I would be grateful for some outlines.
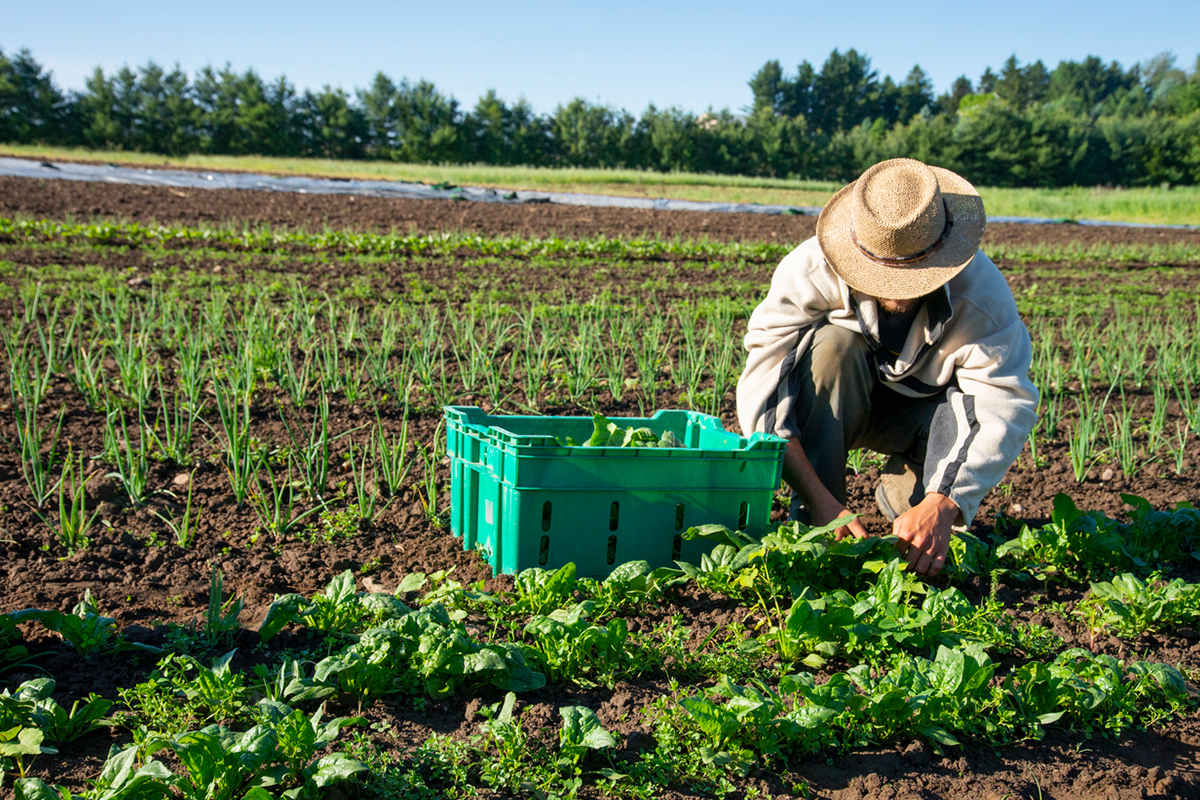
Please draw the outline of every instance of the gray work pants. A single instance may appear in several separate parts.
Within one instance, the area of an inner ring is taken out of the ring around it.
[[[925,495],[923,472],[931,429],[937,410],[947,402],[945,392],[929,398],[908,398],[883,385],[865,339],[860,333],[829,324],[816,329],[813,342],[798,364],[800,388],[794,406],[803,449],[823,485],[842,503],[846,504],[846,463],[849,450],[866,448],[891,457],[883,471],[883,484],[898,514],[920,501]],[[793,516],[798,507],[794,498]]]

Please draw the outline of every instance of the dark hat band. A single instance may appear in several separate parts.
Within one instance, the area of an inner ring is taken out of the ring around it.
[[[885,257],[876,255],[863,246],[856,237],[852,218],[849,225],[851,238],[854,244],[862,254],[872,261],[885,266],[904,266],[918,262],[936,253],[945,243],[953,227],[953,217],[944,196],[942,200],[945,213],[945,224],[939,238],[931,245],[915,255],[900,257]]]

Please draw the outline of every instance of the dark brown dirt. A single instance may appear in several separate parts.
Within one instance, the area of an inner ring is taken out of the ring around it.
[[[92,547],[68,558],[24,499],[28,495],[14,455],[5,448],[0,461],[0,564],[4,579],[0,610],[36,607],[69,610],[88,590],[131,640],[162,644],[170,622],[189,624],[204,614],[211,565],[222,568],[228,589],[246,601],[241,624],[254,631],[274,596],[291,591],[312,595],[343,569],[354,569],[362,587],[392,589],[404,574],[452,568],[459,581],[484,581],[489,589],[510,585],[424,516],[413,485],[391,502],[373,526],[342,543],[259,536],[253,516],[234,506],[222,468],[202,463],[195,472],[195,501],[205,509],[200,537],[192,547],[179,548],[155,513],[179,509],[177,478],[191,470],[157,465],[151,487],[162,491],[143,509],[126,508],[115,480],[97,474],[88,490],[106,524],[95,529]],[[184,224],[211,223],[424,231],[450,230],[571,236],[596,234],[797,242],[812,233],[813,218],[580,208],[542,205],[514,206],[250,192],[180,190],[0,178],[0,216],[87,220],[97,217]],[[812,787],[809,796],[847,800],[863,798],[946,798],[1053,797],[1062,800],[1200,797],[1200,718],[1193,714],[1155,729],[1107,739],[1053,728],[1044,740],[999,747],[971,744],[938,757],[922,742],[900,741],[838,757],[806,759],[789,774],[753,773],[741,787],[787,798],[800,780]],[[1193,440],[1181,476],[1156,464],[1133,477],[1093,475],[1077,485],[1060,450],[1046,447],[1047,469],[1033,469],[1026,453],[988,499],[974,527],[983,536],[1000,514],[1037,524],[1049,518],[1053,495],[1066,491],[1083,507],[1119,514],[1122,491],[1140,495],[1162,509],[1184,500],[1200,504],[1200,444]],[[518,707],[529,730],[555,727],[557,705],[582,704],[597,710],[603,724],[625,737],[622,759],[645,747],[650,733],[636,711],[670,690],[665,675],[655,674],[608,689],[584,690],[559,685],[522,695]],[[73,700],[94,691],[109,697],[145,678],[154,659],[123,656],[80,657],[55,638],[30,630],[29,649],[49,654],[39,664],[58,679],[58,695]],[[365,710],[370,722],[384,723],[391,732],[372,736],[403,751],[438,733],[464,737],[478,731],[480,699],[464,697],[436,703],[383,702]],[[987,235],[994,241],[1028,242],[1167,241],[1200,244],[1200,231],[993,225]],[[77,788],[95,773],[116,738],[102,731],[34,762],[33,774]],[[697,640],[740,619],[737,603],[699,593],[679,592],[645,618],[655,622],[685,614]],[[1185,669],[1200,669],[1200,646],[1194,633],[1130,644],[1086,641],[1086,633],[1059,618],[1054,626],[1081,646],[1128,657],[1123,648],[1151,649]],[[50,399],[66,409],[64,435],[80,453],[100,451],[99,417],[85,408],[68,382],[57,382]],[[870,470],[851,481],[851,508],[866,512],[865,522],[875,534],[887,530],[872,501],[876,472]],[[487,267],[437,264],[420,277],[435,284],[484,280]],[[335,402],[331,427],[343,431],[367,422],[373,412]],[[668,263],[629,266],[618,281],[629,288],[662,274]],[[245,632],[239,640],[238,667],[247,668],[267,658],[253,647],[256,636]],[[439,417],[426,413],[412,420],[410,437],[430,441]],[[116,270],[138,265],[138,255],[114,250],[103,264]],[[422,263],[385,265],[397,286]],[[750,267],[742,278],[764,288],[770,268]],[[8,688],[36,674],[18,670],[0,676],[0,685]],[[267,439],[280,433],[265,411],[255,429]],[[563,276],[526,273],[526,279],[553,287]],[[599,409],[617,416],[637,410],[611,401]],[[690,274],[697,283],[731,278],[702,271]],[[670,787],[661,796],[675,798],[696,796],[681,787]],[[6,406],[2,433],[11,438],[12,413]],[[31,254],[19,263],[37,266],[41,255]],[[563,405],[555,413],[583,413],[583,409]],[[357,712],[330,706],[329,713]],[[439,479],[449,484],[444,464]]]
[[[451,231],[542,236],[581,237],[596,235],[741,241],[803,241],[815,232],[816,217],[595,208],[547,204],[504,205],[455,201],[418,200],[217,189],[205,190],[0,177],[0,216],[11,217],[87,220],[109,218],[146,223],[194,225],[202,224],[267,225],[317,230],[330,229],[382,232],[420,232]],[[1037,225],[995,223],[988,226],[983,244],[1058,244],[1076,242],[1085,247],[1094,244],[1139,242],[1200,244],[1200,230],[1047,224]]]

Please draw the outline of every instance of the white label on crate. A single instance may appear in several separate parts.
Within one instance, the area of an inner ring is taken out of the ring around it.
[[[485,523],[489,525],[494,524],[493,507],[493,503],[489,500],[485,500],[484,511]]]

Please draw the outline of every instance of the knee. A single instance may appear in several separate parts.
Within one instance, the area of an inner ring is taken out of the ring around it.
[[[816,331],[809,355],[811,379],[818,396],[839,397],[850,395],[864,398],[872,391],[873,383],[869,359],[869,349],[862,334],[833,325],[825,325]]]

